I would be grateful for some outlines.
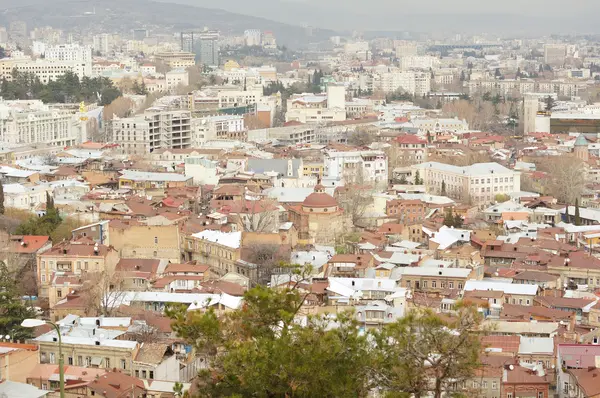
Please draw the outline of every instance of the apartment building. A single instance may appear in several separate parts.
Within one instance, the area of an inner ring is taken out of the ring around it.
[[[80,121],[73,115],[67,112],[52,108],[39,100],[0,101],[0,141],[11,144],[36,144],[42,142],[54,146],[62,147],[75,145],[81,142],[84,129]]]
[[[482,275],[484,272],[479,272],[475,269],[465,268],[455,268],[417,267],[407,267],[402,269],[402,277],[400,283],[401,286],[408,289],[412,289],[416,291],[431,292],[439,292],[456,289],[461,290],[465,287],[466,281],[477,277],[478,273]]]
[[[428,157],[427,146],[428,142],[424,139],[415,135],[406,134],[408,135],[397,136],[391,143],[393,148],[390,152],[390,157],[394,156],[394,164],[405,166],[426,162]]]
[[[412,95],[421,96],[428,94],[431,90],[431,75],[429,71],[425,72],[405,71],[394,71],[375,75],[373,84],[374,88],[389,93],[399,90],[406,92]]]
[[[108,338],[100,327],[89,330],[89,337],[62,336],[62,349],[65,365],[85,366],[93,368],[106,368],[110,369],[115,368],[121,372],[126,374],[131,375],[134,367],[134,361],[139,350],[139,345],[136,341],[120,340]],[[40,363],[45,364],[58,364],[59,354],[58,340],[55,330],[39,337],[34,340],[39,346],[40,356]]]
[[[174,69],[170,71],[165,74],[166,87],[167,91],[171,92],[171,93],[175,92],[178,87],[185,87],[189,85],[189,76],[187,70],[181,68],[177,68],[179,69]]]
[[[394,218],[399,220],[401,224],[410,225],[423,222],[428,210],[426,203],[420,200],[414,200],[394,199],[386,202],[386,215],[389,217]]]
[[[64,62],[62,61],[72,62],[80,64],[83,69],[84,76],[92,76],[92,50],[91,46],[84,46],[77,44],[60,44],[62,45],[48,46],[46,47],[44,53],[44,58],[49,61],[55,61]]]
[[[236,262],[240,259],[241,251],[241,244],[242,232],[223,232],[211,230],[206,230],[183,238],[183,249],[186,260],[190,261],[194,260],[211,266],[211,271],[217,275],[222,276],[229,272],[236,272],[249,277],[249,270],[241,268]]]
[[[186,68],[195,65],[195,54],[191,52],[157,52],[154,56],[155,61],[162,62],[168,65],[171,69]]]
[[[455,166],[437,162],[428,162],[412,166],[413,175],[418,171],[429,193],[440,194],[442,190],[442,182],[444,182],[446,194],[452,197],[461,198],[470,197],[476,205],[492,202],[497,194],[506,194],[520,191],[520,173],[509,169],[497,163],[479,163],[464,167]]]
[[[245,141],[247,137],[247,129],[245,128],[244,117],[241,115],[220,115],[218,116],[210,116],[192,119],[192,143],[193,147],[201,147],[205,142],[219,139],[236,140]]]
[[[345,89],[344,85],[328,84],[326,95],[322,94],[301,94],[288,99],[287,104],[286,121],[296,121],[302,123],[313,123],[342,121],[346,120],[346,112]]]
[[[172,173],[147,172],[131,170],[122,170],[118,179],[119,187],[131,189],[137,192],[152,189],[163,189],[179,187],[192,186],[192,177],[188,177],[182,174]]]
[[[67,287],[64,292],[55,284],[55,276],[63,275],[67,276],[74,275],[81,277],[87,273],[103,272],[114,269],[119,260],[118,252],[112,247],[103,245],[65,242],[61,242],[52,247],[51,249],[42,253],[37,256],[37,267],[38,287],[39,297],[48,299],[51,307],[68,293],[69,288]]]
[[[157,149],[176,149],[191,148],[192,142],[191,114],[189,111],[177,110],[172,111],[147,112],[141,115],[127,118],[115,118],[112,122],[112,141],[120,144],[121,151],[128,154],[138,154],[142,155],[147,154]]]
[[[383,151],[371,150],[365,151],[351,151],[343,152],[329,151],[324,154],[324,165],[325,175],[330,178],[337,179],[345,179],[351,182],[360,183],[361,181],[368,182],[386,182],[388,177],[388,161],[387,157]]]
[[[409,55],[405,56],[401,56],[399,59],[400,68],[403,70],[420,69],[429,70],[433,68],[435,69],[439,68],[440,64],[439,58],[436,57],[423,55],[424,56],[414,55]]]

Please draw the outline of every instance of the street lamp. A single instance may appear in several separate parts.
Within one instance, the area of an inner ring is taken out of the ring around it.
[[[59,356],[59,366],[60,394],[60,398],[65,398],[64,387],[64,361],[62,351],[62,341],[60,329],[59,325],[52,322],[43,320],[35,319],[25,319],[21,324],[22,327],[29,328],[33,328],[45,325],[46,324],[53,326],[56,330],[58,336]]]

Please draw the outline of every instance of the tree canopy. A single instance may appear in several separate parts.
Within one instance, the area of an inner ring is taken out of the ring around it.
[[[12,340],[21,341],[32,337],[32,329],[24,328],[20,326],[21,322],[25,319],[35,317],[34,311],[23,303],[15,281],[15,277],[8,269],[4,262],[0,262],[0,336],[4,336],[9,335]]]
[[[39,99],[46,103],[74,103],[83,101],[88,102],[97,102],[100,95],[100,105],[107,105],[122,94],[120,90],[114,86],[111,80],[105,77],[97,77],[91,78],[86,76],[81,79],[73,72],[68,71],[63,75],[54,80],[44,85],[34,73],[24,72],[20,72],[13,70],[10,81],[4,78],[0,84],[0,94],[4,99],[11,100],[18,100]]]
[[[478,365],[479,344],[476,336],[470,332],[478,326],[479,318],[477,312],[469,307],[458,309],[458,316],[447,319],[431,312],[412,312],[399,321],[384,326],[382,330],[364,330],[353,312],[340,312],[336,315],[302,315],[302,306],[308,294],[293,286],[279,289],[258,286],[245,293],[243,307],[234,311],[219,313],[212,307],[204,312],[186,311],[185,306],[173,305],[166,311],[173,320],[172,327],[175,332],[195,347],[197,354],[206,359],[207,367],[199,372],[199,397],[366,397],[377,387],[388,396],[423,396],[432,391],[437,398],[451,387],[451,383],[463,381],[472,376]]]

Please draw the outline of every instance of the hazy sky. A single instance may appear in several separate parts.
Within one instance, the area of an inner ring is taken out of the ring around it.
[[[498,14],[534,17],[530,23],[557,23],[556,18],[572,18],[578,15],[588,15],[597,5],[597,0],[571,0],[567,3],[563,0],[503,0],[499,1],[481,0],[251,0],[230,0],[219,2],[212,0],[158,0],[214,8],[221,8],[228,11],[257,16],[297,25],[308,24],[325,28],[342,29],[400,29],[407,17],[416,14]],[[528,24],[525,19],[518,23]]]

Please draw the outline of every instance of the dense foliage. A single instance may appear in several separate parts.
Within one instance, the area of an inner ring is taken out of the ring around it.
[[[32,337],[32,329],[22,328],[20,325],[24,319],[35,317],[34,311],[22,302],[15,280],[15,276],[9,271],[4,262],[0,262],[0,337],[10,336],[11,340],[21,341]]]
[[[41,217],[32,216],[23,222],[17,229],[16,233],[20,235],[26,235],[49,236],[55,231],[57,227],[61,224],[62,220],[57,210],[54,205],[54,201],[48,193],[46,199],[46,214]]]
[[[335,315],[302,315],[303,304],[307,294],[293,287],[277,290],[259,286],[246,293],[243,306],[233,312],[217,313],[213,307],[205,312],[187,312],[185,307],[174,305],[167,312],[173,320],[172,329],[196,348],[197,353],[207,361],[208,368],[200,370],[198,394],[203,397],[365,397],[378,388],[384,397],[424,396],[430,393],[439,398],[455,384],[471,377],[478,364],[479,345],[477,336],[471,333],[478,326],[479,316],[470,308],[459,309],[458,317],[448,320],[428,311],[414,312],[397,322],[387,325],[381,330],[365,330],[361,328],[353,312],[342,312]]]
[[[105,77],[96,77],[94,78],[84,77],[80,80],[78,76],[70,71],[61,76],[57,79],[44,85],[35,74],[26,72],[20,72],[13,70],[11,80],[3,79],[0,85],[0,96],[7,100],[18,100],[39,99],[46,103],[75,103],[83,101],[88,102],[98,102],[102,105],[108,105],[115,99],[121,96],[121,91],[115,87],[110,79]]]

